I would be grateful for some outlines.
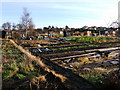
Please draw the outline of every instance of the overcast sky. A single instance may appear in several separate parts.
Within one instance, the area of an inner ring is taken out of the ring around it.
[[[67,25],[70,27],[81,27],[86,25],[89,26],[108,26],[114,21],[118,18],[118,1],[120,0],[2,0],[2,2],[0,5],[1,10],[0,11],[2,19],[0,22],[0,25],[2,25],[2,23],[6,22],[17,23],[15,24],[19,23],[21,18],[23,14],[23,8],[27,8],[30,13],[30,14],[33,19],[34,25],[35,23],[36,28],[42,28],[42,27],[51,25],[60,27],[64,27]]]

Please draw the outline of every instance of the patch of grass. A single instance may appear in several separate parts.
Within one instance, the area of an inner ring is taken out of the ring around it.
[[[11,73],[13,73],[13,70],[5,70],[2,74],[2,76],[3,80],[9,78]]]
[[[103,76],[102,75],[92,74],[94,73],[90,73],[86,74],[81,75],[80,73],[80,77],[81,76],[87,80],[95,84],[103,84],[103,78],[102,80]]]
[[[98,42],[103,42],[114,41],[112,40],[117,41],[118,41],[119,38],[109,37],[95,37],[87,36],[84,36],[80,37],[74,37],[67,39],[67,41],[71,41],[80,42],[91,42],[89,43]]]
[[[22,74],[16,74],[14,78],[18,79],[22,79],[26,77],[27,76],[25,76]]]
[[[42,75],[37,72],[31,72],[27,75],[30,76],[39,76]]]

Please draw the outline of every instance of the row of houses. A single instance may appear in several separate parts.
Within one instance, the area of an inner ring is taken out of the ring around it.
[[[48,31],[48,33],[56,33],[54,32],[59,33],[62,35],[63,33],[63,36],[68,36],[75,35],[79,36],[77,35],[83,36],[87,35],[88,36],[119,36],[117,32],[118,32],[118,28],[111,28],[113,27],[109,28],[105,27],[101,27],[91,26],[93,27],[84,26],[81,28],[70,28],[67,26],[64,28],[50,28],[52,29],[48,28],[44,28],[43,31]]]
[[[48,37],[47,36],[51,38],[52,37],[57,38],[61,37],[74,36],[119,36],[118,31],[118,29],[117,28],[113,28],[99,27],[94,26],[92,27],[85,26],[81,28],[70,28],[67,26],[64,28],[57,28],[51,27],[53,28],[47,27],[45,27],[42,29],[26,30],[4,30],[6,36],[8,36],[14,38],[20,38],[18,39],[24,38],[28,38],[33,37],[31,38],[35,37],[37,38],[41,37],[40,38],[42,37],[44,40],[44,37]]]
[[[41,30],[45,32],[49,32],[47,33],[50,34],[58,33],[62,35],[63,35],[63,37],[75,35],[80,36],[86,36],[84,35],[91,36],[118,36],[118,32],[117,34],[118,30],[117,28],[111,28],[113,27],[109,28],[105,27],[101,27],[91,26],[93,27],[84,26],[81,28],[70,28],[67,26],[64,28],[51,28],[47,27],[49,28],[45,27],[42,29]]]
[[[75,35],[79,35],[84,36],[84,35],[91,36],[119,36],[117,35],[118,29],[117,28],[113,28],[99,27],[91,27],[89,28],[85,28],[75,29],[74,32]]]

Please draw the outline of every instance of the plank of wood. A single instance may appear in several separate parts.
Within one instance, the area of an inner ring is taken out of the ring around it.
[[[67,57],[57,58],[49,59],[53,61],[56,60],[61,60],[70,58],[74,58],[79,57],[92,55],[96,54],[94,51],[93,53],[89,53],[80,55],[69,56]]]
[[[62,56],[69,55],[75,53],[75,54],[80,53],[84,53],[84,51],[77,51],[79,52],[73,51],[71,51],[69,52],[58,53],[48,54],[42,55],[42,57],[46,57],[55,56]]]
[[[120,47],[115,47],[111,48],[107,48],[99,49],[99,51],[105,51],[116,50],[120,50]]]

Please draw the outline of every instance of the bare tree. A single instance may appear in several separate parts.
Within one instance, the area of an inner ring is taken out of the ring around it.
[[[11,28],[11,23],[9,22],[4,23],[2,24],[2,28],[5,30],[6,28],[6,30],[10,30]]]
[[[11,28],[11,23],[9,22],[7,22],[7,27],[9,31]]]
[[[23,28],[22,24],[17,24],[16,27],[18,30],[22,30]]]
[[[29,23],[29,29],[32,30],[36,27],[35,26],[31,18],[31,21]]]
[[[5,31],[6,27],[6,23],[3,23],[2,26],[2,27]]]
[[[15,30],[17,26],[16,27],[15,23],[12,24],[12,29]]]
[[[21,20],[22,27],[25,31],[26,29],[26,37],[27,35],[27,30],[34,29],[34,25],[31,17],[30,18],[30,14],[27,9],[28,8],[24,8],[23,11],[22,22]]]

